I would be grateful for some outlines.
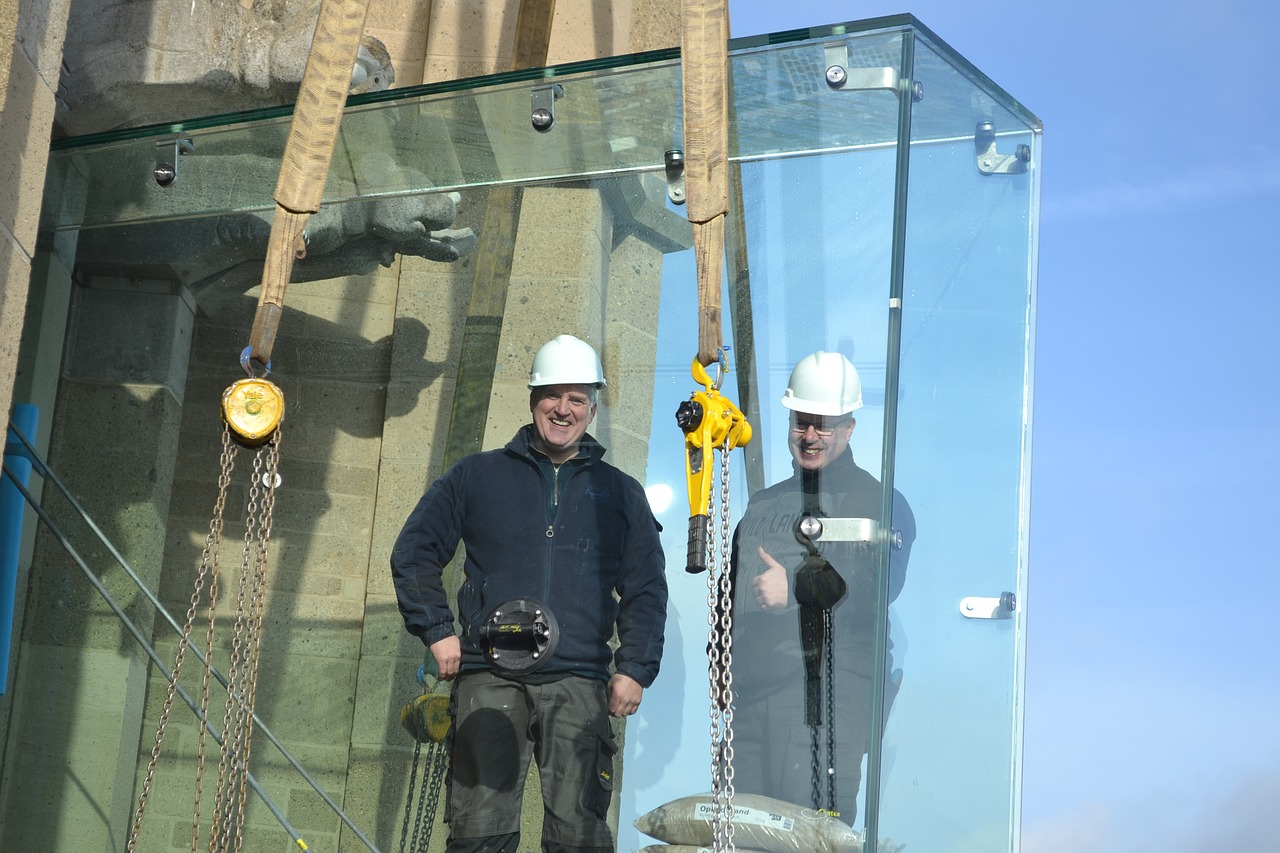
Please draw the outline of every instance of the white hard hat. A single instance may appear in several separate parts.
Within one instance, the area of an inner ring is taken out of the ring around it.
[[[863,405],[861,382],[855,367],[843,354],[832,352],[818,351],[805,357],[798,362],[792,372],[781,402],[788,409],[819,416],[836,416],[850,413]]]
[[[566,384],[580,384],[601,387],[606,385],[600,358],[592,346],[572,335],[560,335],[542,346],[534,356],[530,372],[529,387]]]

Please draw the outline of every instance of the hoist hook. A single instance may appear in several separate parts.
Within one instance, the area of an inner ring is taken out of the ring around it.
[[[240,362],[241,366],[248,378],[253,379],[260,378],[254,373],[253,362],[253,348],[252,345],[245,348],[240,355]],[[271,360],[268,358],[263,366],[263,372],[261,378],[265,378],[271,371]]]
[[[692,361],[691,376],[705,390],[695,392],[677,408],[676,421],[685,435],[686,463],[690,511],[686,572],[697,573],[707,570],[708,524],[715,467],[712,463],[713,452],[717,447],[726,453],[735,448],[745,446],[751,439],[752,431],[742,412],[729,400],[718,392],[727,369],[727,362],[722,348],[718,362],[720,369],[715,383],[697,357]]]
[[[266,378],[272,364],[267,359],[261,377],[255,374],[251,347],[247,347],[241,352],[240,363],[248,378],[236,381],[224,391],[222,399],[223,418],[237,441],[248,446],[256,446],[268,441],[282,420],[284,413],[284,398],[281,389]]]

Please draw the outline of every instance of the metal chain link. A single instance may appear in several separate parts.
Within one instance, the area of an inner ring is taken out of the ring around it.
[[[223,528],[223,516],[228,488],[234,466],[235,452],[228,429],[224,426],[218,489],[211,521],[182,630],[181,638],[170,675],[155,738],[125,852],[131,853],[135,850],[152,790],[159,759],[196,613],[200,606],[206,582],[211,575],[215,580],[210,586],[210,599],[216,601],[217,554]],[[197,771],[195,822],[198,828],[200,795],[200,764]],[[202,716],[199,736],[202,744],[205,736],[204,720]],[[207,666],[204,683],[208,683]]]
[[[838,815],[836,807],[836,758],[834,700],[834,641],[833,634],[834,620],[830,609],[822,609],[818,616],[822,620],[824,667],[824,684],[819,687],[825,700],[825,707],[822,722],[810,724],[811,766],[811,794],[813,808]],[[818,730],[821,725],[826,731],[825,745],[826,749],[824,762],[819,740]],[[826,801],[823,805],[822,789],[824,776],[826,781]]]
[[[409,785],[406,798],[406,808],[402,824],[399,851],[403,853],[408,849],[412,853],[417,853],[418,847],[417,841],[421,831],[423,804],[426,794],[426,784],[424,779],[412,835],[410,833],[410,818],[418,781],[418,771],[421,755],[422,742],[415,737],[415,744],[409,777]],[[411,836],[415,840],[411,849],[407,845]]]
[[[835,740],[834,687],[834,640],[833,635],[834,619],[831,610],[827,609],[823,611],[825,645],[826,707],[825,719],[827,731],[827,765],[826,772],[828,792],[828,811],[838,817],[836,798],[836,764],[837,756]]]
[[[732,853],[734,848],[733,803],[733,757],[732,730],[733,708],[732,673],[732,588],[730,558],[730,517],[729,496],[730,478],[729,443],[728,438],[720,449],[719,518],[708,512],[708,556],[709,656],[712,780],[712,831],[714,851]],[[717,532],[719,548],[716,552]]]
[[[431,830],[434,826],[443,787],[444,778],[448,760],[448,756],[443,743],[433,743],[429,750],[428,760],[431,773],[428,785],[428,796],[424,818],[428,832],[421,836],[420,846],[413,853],[427,853],[431,834]]]
[[[261,632],[265,600],[266,572],[278,474],[281,429],[277,428],[268,442],[259,448],[255,456],[246,509],[245,531],[228,677],[228,688],[219,765],[218,785],[209,853],[238,852],[242,849],[248,792],[247,776],[252,744],[253,718],[261,644]]]

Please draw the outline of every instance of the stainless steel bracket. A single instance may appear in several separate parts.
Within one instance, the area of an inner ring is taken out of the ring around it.
[[[686,200],[685,171],[685,164],[684,151],[677,149],[673,149],[665,152],[664,158],[668,197],[673,204],[680,205],[684,204]]]
[[[996,130],[993,122],[985,120],[977,124],[974,137],[976,160],[979,171],[984,175],[1001,174],[1019,174],[1027,171],[1031,158],[1031,150],[1029,145],[1019,143],[1012,154],[1000,154],[997,150]]]
[[[963,598],[960,602],[959,607],[960,613],[967,618],[995,620],[1010,619],[1017,610],[1017,601],[1014,593],[1006,591],[1001,593],[1000,597],[984,597],[972,596]]]
[[[841,518],[805,516],[798,522],[797,531],[813,541],[864,543],[875,544],[881,541],[879,524],[874,518]],[[903,543],[901,532],[896,529],[890,529],[887,542],[895,550],[901,550]]]
[[[157,184],[162,187],[169,187],[177,180],[179,172],[178,168],[180,156],[191,153],[194,149],[193,142],[189,137],[176,137],[156,142],[155,165],[153,176]]]
[[[825,79],[828,86],[834,91],[859,91],[882,90],[898,91],[900,86],[900,76],[898,70],[892,67],[850,68],[849,43],[838,43],[824,45],[824,57]],[[913,97],[916,90],[913,86]]]
[[[564,97],[564,90],[562,85],[557,82],[547,85],[535,87],[531,93],[531,124],[536,131],[545,133],[551,130],[555,121],[555,102]]]

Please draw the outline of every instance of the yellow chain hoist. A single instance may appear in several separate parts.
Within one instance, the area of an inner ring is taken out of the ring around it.
[[[696,573],[707,571],[708,526],[715,469],[712,452],[718,448],[725,453],[750,442],[752,430],[744,415],[733,402],[718,392],[728,367],[722,349],[719,364],[720,374],[714,382],[701,362],[695,357],[691,368],[692,378],[705,389],[695,392],[677,408],[676,419],[685,436],[686,466],[690,511],[686,571]]]
[[[270,371],[269,360],[261,377],[254,375],[251,359],[252,347],[246,347],[239,360],[248,377],[232,383],[224,392],[222,398],[222,410],[223,418],[237,440],[249,446],[255,446],[268,440],[283,420],[284,413],[284,396],[280,388],[265,378]]]

